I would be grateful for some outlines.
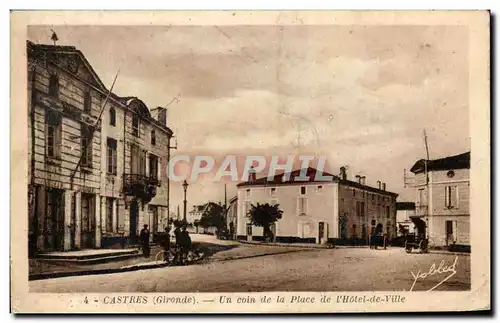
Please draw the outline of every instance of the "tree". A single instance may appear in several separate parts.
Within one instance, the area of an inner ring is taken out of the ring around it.
[[[199,222],[199,225],[204,228],[212,227],[216,227],[218,229],[225,227],[224,207],[214,202],[210,202],[205,205],[205,209]]]
[[[274,236],[270,228],[275,222],[282,218],[283,211],[279,209],[279,204],[271,205],[267,203],[263,204],[258,203],[255,205],[252,204],[247,216],[250,220],[252,224],[263,228],[264,237],[267,239],[273,240]]]

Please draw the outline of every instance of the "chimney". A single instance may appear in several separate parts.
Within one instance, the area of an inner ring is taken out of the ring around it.
[[[253,166],[251,166],[249,172],[249,180],[247,181],[252,182],[254,182],[256,179],[256,174],[254,169]]]
[[[364,185],[366,184],[366,176],[361,176],[361,184]]]
[[[356,177],[358,183],[361,183],[361,176],[359,175],[354,176]]]
[[[160,107],[158,107],[158,114],[157,118],[159,123],[160,123],[164,126],[168,126],[167,123],[167,109]]]
[[[381,189],[381,181],[377,181],[377,185],[378,189]]]
[[[347,176],[346,172],[346,168],[344,167],[340,167],[340,177],[342,180],[346,180]]]
[[[386,189],[386,183],[382,183],[382,190],[385,191]]]

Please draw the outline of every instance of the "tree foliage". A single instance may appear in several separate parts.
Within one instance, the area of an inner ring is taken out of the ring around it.
[[[279,209],[279,204],[271,205],[268,203],[263,204],[257,203],[256,205],[252,204],[247,216],[251,222],[251,224],[256,226],[263,227],[264,237],[272,240],[274,237],[272,232],[270,228],[272,224],[273,224],[282,218],[283,211]]]
[[[224,207],[219,204],[213,202],[209,202],[205,204],[204,211],[201,218],[198,225],[204,228],[212,227],[221,228],[225,227],[225,212]]]

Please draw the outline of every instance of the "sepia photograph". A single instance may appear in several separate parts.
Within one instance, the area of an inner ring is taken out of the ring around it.
[[[462,295],[461,302],[479,291],[473,281],[480,279],[482,303],[489,308],[489,16],[487,12],[392,13],[388,20],[376,15],[322,13],[306,12],[226,12],[217,24],[217,13],[175,15],[164,11],[149,23],[133,16],[127,24],[126,13],[107,13],[116,23],[88,13],[97,23],[83,23],[84,13],[73,12],[51,24],[50,13],[31,13],[40,19],[26,19],[13,38],[20,53],[13,71],[20,83],[14,110],[22,122],[10,131],[23,137],[15,179],[21,211],[10,216],[21,240],[10,247],[20,251],[10,269],[21,268],[15,279],[25,280],[25,294],[65,302],[65,295],[83,295],[70,305],[94,311],[120,305],[176,305],[233,307],[268,305],[274,312],[293,311],[294,305],[313,306],[365,306],[369,312],[376,303],[398,312],[397,306],[410,306],[408,292],[429,292],[413,299]],[[29,14],[17,13],[19,22]]]

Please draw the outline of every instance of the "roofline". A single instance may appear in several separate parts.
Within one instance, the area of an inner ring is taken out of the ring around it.
[[[347,180],[343,180],[334,178],[334,180],[328,181],[291,181],[276,183],[255,183],[243,182],[236,185],[237,189],[251,187],[265,187],[288,186],[296,185],[299,186],[312,185],[325,184],[334,184],[338,183],[347,186],[351,187],[355,187],[380,194],[384,195],[388,195],[396,197],[400,194],[392,192],[375,188],[370,186]]]
[[[121,107],[125,110],[135,113],[136,112],[129,108],[126,104],[121,101],[122,97],[110,91],[106,87],[96,72],[86,58],[84,54],[73,46],[60,46],[63,48],[71,49],[71,52],[65,51],[58,51],[61,52],[71,54],[76,54],[81,57],[84,62],[87,66],[99,84],[103,88],[99,88],[90,83],[86,80],[68,70],[64,67],[50,59],[47,60],[52,64],[56,66],[60,69],[71,75],[83,83],[97,91],[101,94],[106,96],[110,94],[108,98]],[[173,131],[167,126],[162,125],[158,121],[151,117],[148,121],[159,129],[167,133],[168,135],[173,136]],[[39,50],[43,51],[42,46],[52,46],[50,45],[36,44],[28,40],[27,41],[27,47],[33,50]],[[147,105],[143,101],[136,97],[135,98],[143,103],[147,108]]]

